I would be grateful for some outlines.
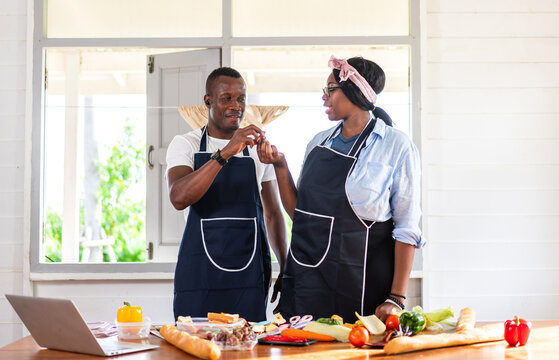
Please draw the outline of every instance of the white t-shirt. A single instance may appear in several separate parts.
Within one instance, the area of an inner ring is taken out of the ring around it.
[[[188,166],[194,170],[194,153],[199,152],[202,133],[202,129],[197,129],[183,135],[176,135],[168,146],[166,157],[167,171],[171,168],[177,166]],[[261,163],[258,157],[256,146],[249,148],[249,155],[255,161],[257,183],[261,192],[262,188],[262,182],[275,180],[275,172],[272,164],[265,164]],[[212,153],[218,149],[222,149],[228,144],[229,140],[211,137],[207,134],[207,143],[206,152]],[[242,151],[234,156],[244,156]]]

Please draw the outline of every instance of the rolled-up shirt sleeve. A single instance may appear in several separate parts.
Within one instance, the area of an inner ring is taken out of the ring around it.
[[[423,247],[426,242],[422,235],[419,225],[421,214],[420,200],[421,196],[421,171],[419,153],[414,144],[410,142],[409,148],[403,152],[398,165],[394,172],[390,198],[390,205],[392,212],[392,217],[395,227],[393,231],[393,238],[398,241],[412,245],[418,248]]]

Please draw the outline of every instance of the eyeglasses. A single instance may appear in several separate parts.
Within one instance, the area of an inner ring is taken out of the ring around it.
[[[326,97],[330,97],[330,96],[332,92],[333,91],[340,88],[340,86],[332,86],[330,87],[324,87],[322,90],[324,94]]]

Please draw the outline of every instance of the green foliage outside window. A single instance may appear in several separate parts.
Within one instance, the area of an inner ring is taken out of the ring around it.
[[[47,261],[54,262],[61,262],[61,250],[62,228],[62,217],[56,212],[52,208],[48,207],[45,213],[44,231],[45,253],[45,257]]]
[[[144,144],[135,140],[134,128],[127,119],[124,131],[124,135],[119,142],[110,149],[110,155],[104,163],[97,163],[100,185],[97,191],[97,196],[101,209],[102,216],[100,220],[100,224],[107,236],[112,236],[115,240],[113,247],[118,262],[140,262],[145,261],[145,198],[134,199],[130,189],[144,179],[143,167],[145,163]],[[47,262],[61,262],[62,227],[62,216],[49,207],[45,211],[44,232],[45,256]],[[84,227],[83,214],[83,201],[80,201],[80,230]],[[108,256],[105,252],[103,261],[108,261]],[[80,247],[80,255],[83,248]]]
[[[100,178],[100,185],[97,196],[100,202],[102,213],[101,225],[108,236],[113,236],[115,240],[114,250],[119,262],[130,262],[145,261],[145,234],[144,230],[145,208],[145,200],[131,199],[128,189],[133,185],[138,183],[144,176],[142,171],[145,163],[144,144],[140,143],[134,143],[134,128],[127,120],[124,131],[124,137],[111,150],[111,154],[104,164],[97,164]],[[105,253],[105,261],[109,260]]]

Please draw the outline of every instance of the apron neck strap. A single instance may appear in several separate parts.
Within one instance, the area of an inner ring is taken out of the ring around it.
[[[202,133],[199,150],[201,152],[206,152],[207,146],[207,125],[202,128]]]
[[[201,152],[206,152],[208,147],[207,144],[209,135],[207,133],[207,125],[202,128],[202,133],[199,150]],[[243,149],[243,155],[246,156],[250,156],[248,149],[248,146]]]
[[[373,130],[376,123],[376,119],[374,117],[369,120],[369,122],[365,128],[361,133],[358,138],[353,145],[351,149],[348,154],[350,156],[356,157],[357,158],[367,139]]]
[[[335,134],[340,130],[343,124],[343,120],[342,122],[341,120],[339,124],[330,135],[319,144],[322,146],[324,146],[334,135]]]

